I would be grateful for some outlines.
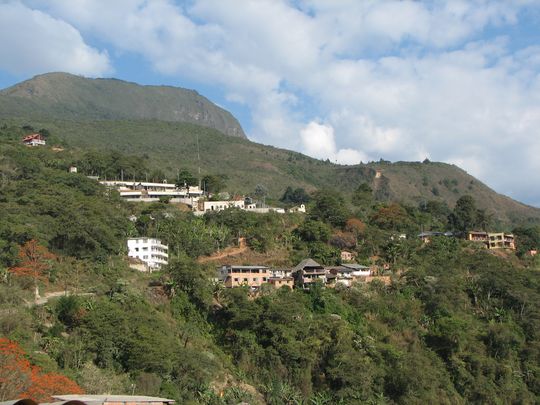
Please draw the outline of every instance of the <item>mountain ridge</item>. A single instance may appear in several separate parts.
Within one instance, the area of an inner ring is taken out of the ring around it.
[[[170,122],[189,122],[218,130],[226,135],[247,138],[240,124],[231,113],[218,106],[194,90],[171,86],[142,85],[113,78],[100,78],[92,79],[61,72],[56,72],[39,75],[0,91],[0,117],[35,117],[84,120],[154,119]]]

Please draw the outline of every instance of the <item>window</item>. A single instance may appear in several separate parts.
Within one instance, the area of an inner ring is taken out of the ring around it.
[[[263,282],[266,282],[267,280],[267,278],[265,277],[263,277]]]
[[[239,278],[234,278],[234,281],[237,282],[239,281]]]
[[[246,278],[243,279],[244,282],[248,282],[248,279]]]

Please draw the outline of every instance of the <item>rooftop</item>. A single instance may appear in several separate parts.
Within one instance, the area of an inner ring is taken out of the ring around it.
[[[237,269],[242,270],[242,269],[246,270],[255,269],[269,269],[267,268],[269,267],[260,265],[261,266],[253,265],[226,265],[223,267],[229,267],[233,269]]]
[[[62,401],[80,401],[89,404],[98,404],[108,402],[153,403],[159,402],[172,404],[176,401],[169,399],[156,397],[144,396],[122,395],[54,395],[53,398]]]
[[[295,271],[302,270],[306,268],[318,268],[323,269],[323,266],[313,260],[314,259],[309,258],[307,259],[305,259],[298,264],[293,270]]]

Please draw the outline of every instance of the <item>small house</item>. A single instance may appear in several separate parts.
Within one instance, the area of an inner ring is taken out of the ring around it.
[[[309,258],[302,261],[294,268],[292,273],[295,280],[295,285],[301,288],[309,288],[310,284],[317,282],[321,282],[326,285],[327,280],[326,276],[328,271],[321,265],[313,260],[314,259]]]
[[[247,286],[254,289],[258,289],[263,283],[267,283],[271,275],[269,268],[265,266],[256,265],[250,266],[224,265],[218,269],[218,280],[224,283],[225,287],[230,288],[243,286]]]
[[[35,146],[42,146],[46,145],[46,141],[44,137],[40,134],[39,133],[35,133],[35,134],[26,135],[22,140],[23,144],[34,147]]]
[[[300,206],[296,206],[289,209],[289,212],[292,213],[306,213],[306,209],[305,204],[301,204]]]
[[[358,281],[365,281],[366,278],[372,275],[372,271],[369,267],[361,265],[354,263],[343,263],[342,265],[329,268],[329,273],[333,275],[336,279],[336,284],[342,284],[348,286],[352,285],[353,282]]]
[[[353,255],[351,252],[347,251],[341,251],[340,257],[341,255],[341,261],[348,262],[352,261],[353,259]]]
[[[284,286],[286,286],[292,289],[294,286],[294,278],[289,276],[287,277],[269,277],[268,282],[276,288],[280,288]]]

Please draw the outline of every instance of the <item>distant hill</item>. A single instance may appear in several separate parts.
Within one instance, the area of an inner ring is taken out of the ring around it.
[[[271,198],[276,199],[282,195],[287,186],[302,187],[309,191],[322,188],[336,189],[348,196],[362,183],[368,183],[374,190],[374,194],[379,201],[396,201],[414,205],[430,200],[445,201],[452,208],[460,196],[468,194],[474,197],[479,207],[486,209],[501,226],[508,227],[520,224],[540,224],[540,209],[523,204],[497,193],[475,178],[456,166],[442,163],[428,162],[377,162],[352,166],[336,165],[327,161],[317,160],[296,152],[255,143],[243,138],[226,136],[215,130],[191,124],[154,121],[77,121],[12,119],[0,121],[20,125],[30,124],[35,128],[46,128],[54,135],[74,146],[85,150],[96,149],[118,149],[125,153],[146,156],[148,167],[161,169],[173,180],[178,169],[187,168],[197,175],[199,166],[202,174],[225,174],[230,178],[227,182],[229,191],[233,193],[252,193],[258,183],[267,187]],[[196,157],[200,149],[200,162]]]
[[[0,117],[42,118],[68,120],[101,120],[152,119],[173,122],[187,122],[218,130],[223,134],[242,138],[246,137],[238,121],[227,111],[217,106],[195,91],[168,86],[144,86],[115,79],[91,79],[64,73],[47,73],[0,91]]]

